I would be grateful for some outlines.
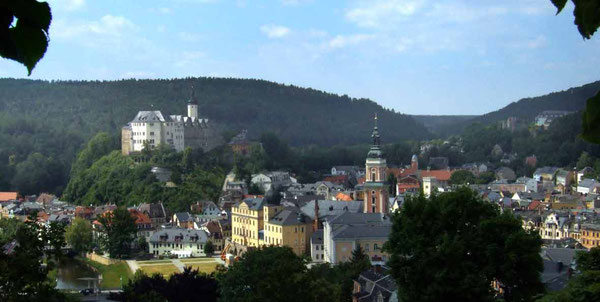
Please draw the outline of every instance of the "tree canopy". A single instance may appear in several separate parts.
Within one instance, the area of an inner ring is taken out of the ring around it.
[[[104,246],[112,258],[125,258],[130,255],[132,241],[136,234],[137,228],[135,224],[136,218],[124,207],[119,207],[111,212],[107,212],[98,218],[98,222],[102,225],[101,230],[102,236],[101,240]]]
[[[389,240],[384,248],[391,256],[389,263],[392,273],[399,287],[398,292],[400,299],[408,301],[494,301],[495,292],[491,285],[493,281],[497,281],[506,301],[528,301],[545,290],[539,278],[543,265],[540,255],[541,239],[537,233],[531,233],[522,229],[520,221],[508,212],[500,213],[494,205],[484,202],[472,191],[467,188],[461,188],[454,192],[433,195],[428,199],[423,196],[408,198],[401,210],[392,217],[393,225]]]

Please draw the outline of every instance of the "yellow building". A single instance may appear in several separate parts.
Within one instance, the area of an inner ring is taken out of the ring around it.
[[[580,242],[584,247],[590,249],[594,247],[600,246],[600,224],[582,224],[580,231],[581,237]]]
[[[263,206],[267,204],[265,198],[248,198],[233,206],[231,214],[232,220],[232,241],[245,246],[254,247],[258,247],[263,244],[262,235],[262,231],[264,227],[264,219]]]
[[[310,238],[313,232],[312,219],[304,214],[299,209],[291,207],[282,209],[282,206],[265,206],[264,214],[265,218],[264,241],[264,245],[287,246],[292,248],[295,253],[300,256],[309,253]]]

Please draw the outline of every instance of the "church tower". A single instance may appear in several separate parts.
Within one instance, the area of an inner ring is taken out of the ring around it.
[[[192,88],[191,97],[189,101],[188,100],[187,109],[187,116],[196,119],[198,119],[198,104],[197,100],[195,96],[195,91],[193,85]]]
[[[388,213],[389,191],[386,181],[386,177],[387,164],[380,147],[380,137],[377,125],[377,115],[374,116],[374,127],[372,135],[373,143],[367,156],[366,163],[364,188],[365,192],[364,196],[363,209],[365,213],[381,213],[386,214]]]

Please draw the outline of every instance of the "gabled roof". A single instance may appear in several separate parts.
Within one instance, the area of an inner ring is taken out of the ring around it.
[[[139,111],[135,117],[131,122],[133,123],[137,123],[158,122],[162,122],[171,121],[170,117],[165,118],[161,112],[162,111]]]
[[[0,201],[18,200],[18,192],[0,192]]]
[[[186,212],[178,212],[180,213],[175,213],[175,215],[176,219],[180,222],[185,222],[190,221],[192,220],[190,214]]]
[[[303,225],[310,222],[312,220],[304,214],[298,209],[293,207],[287,207],[278,213],[267,222],[271,224],[286,226],[289,225]]]
[[[421,178],[426,177],[434,177],[439,181],[448,181],[452,175],[453,171],[445,170],[430,170],[428,171],[424,170],[420,172],[421,176]]]

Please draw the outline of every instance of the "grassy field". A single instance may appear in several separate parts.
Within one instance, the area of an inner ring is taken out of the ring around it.
[[[215,262],[217,261],[213,258],[189,258],[185,259],[178,259],[183,263],[188,263],[205,262]]]
[[[140,269],[147,275],[151,275],[155,273],[159,273],[166,277],[174,273],[178,273],[180,272],[178,268],[172,264],[156,264],[154,265],[139,265]]]
[[[171,263],[171,260],[149,260],[147,261],[137,261],[137,262],[139,265],[150,264],[170,263]]]
[[[120,261],[117,263],[110,265],[104,265],[86,258],[81,258],[81,260],[87,263],[97,269],[102,275],[102,279],[101,288],[105,289],[109,289],[120,288],[121,284],[120,277],[123,277],[122,284],[127,284],[128,280],[132,277],[132,273],[129,268],[125,261]]]

